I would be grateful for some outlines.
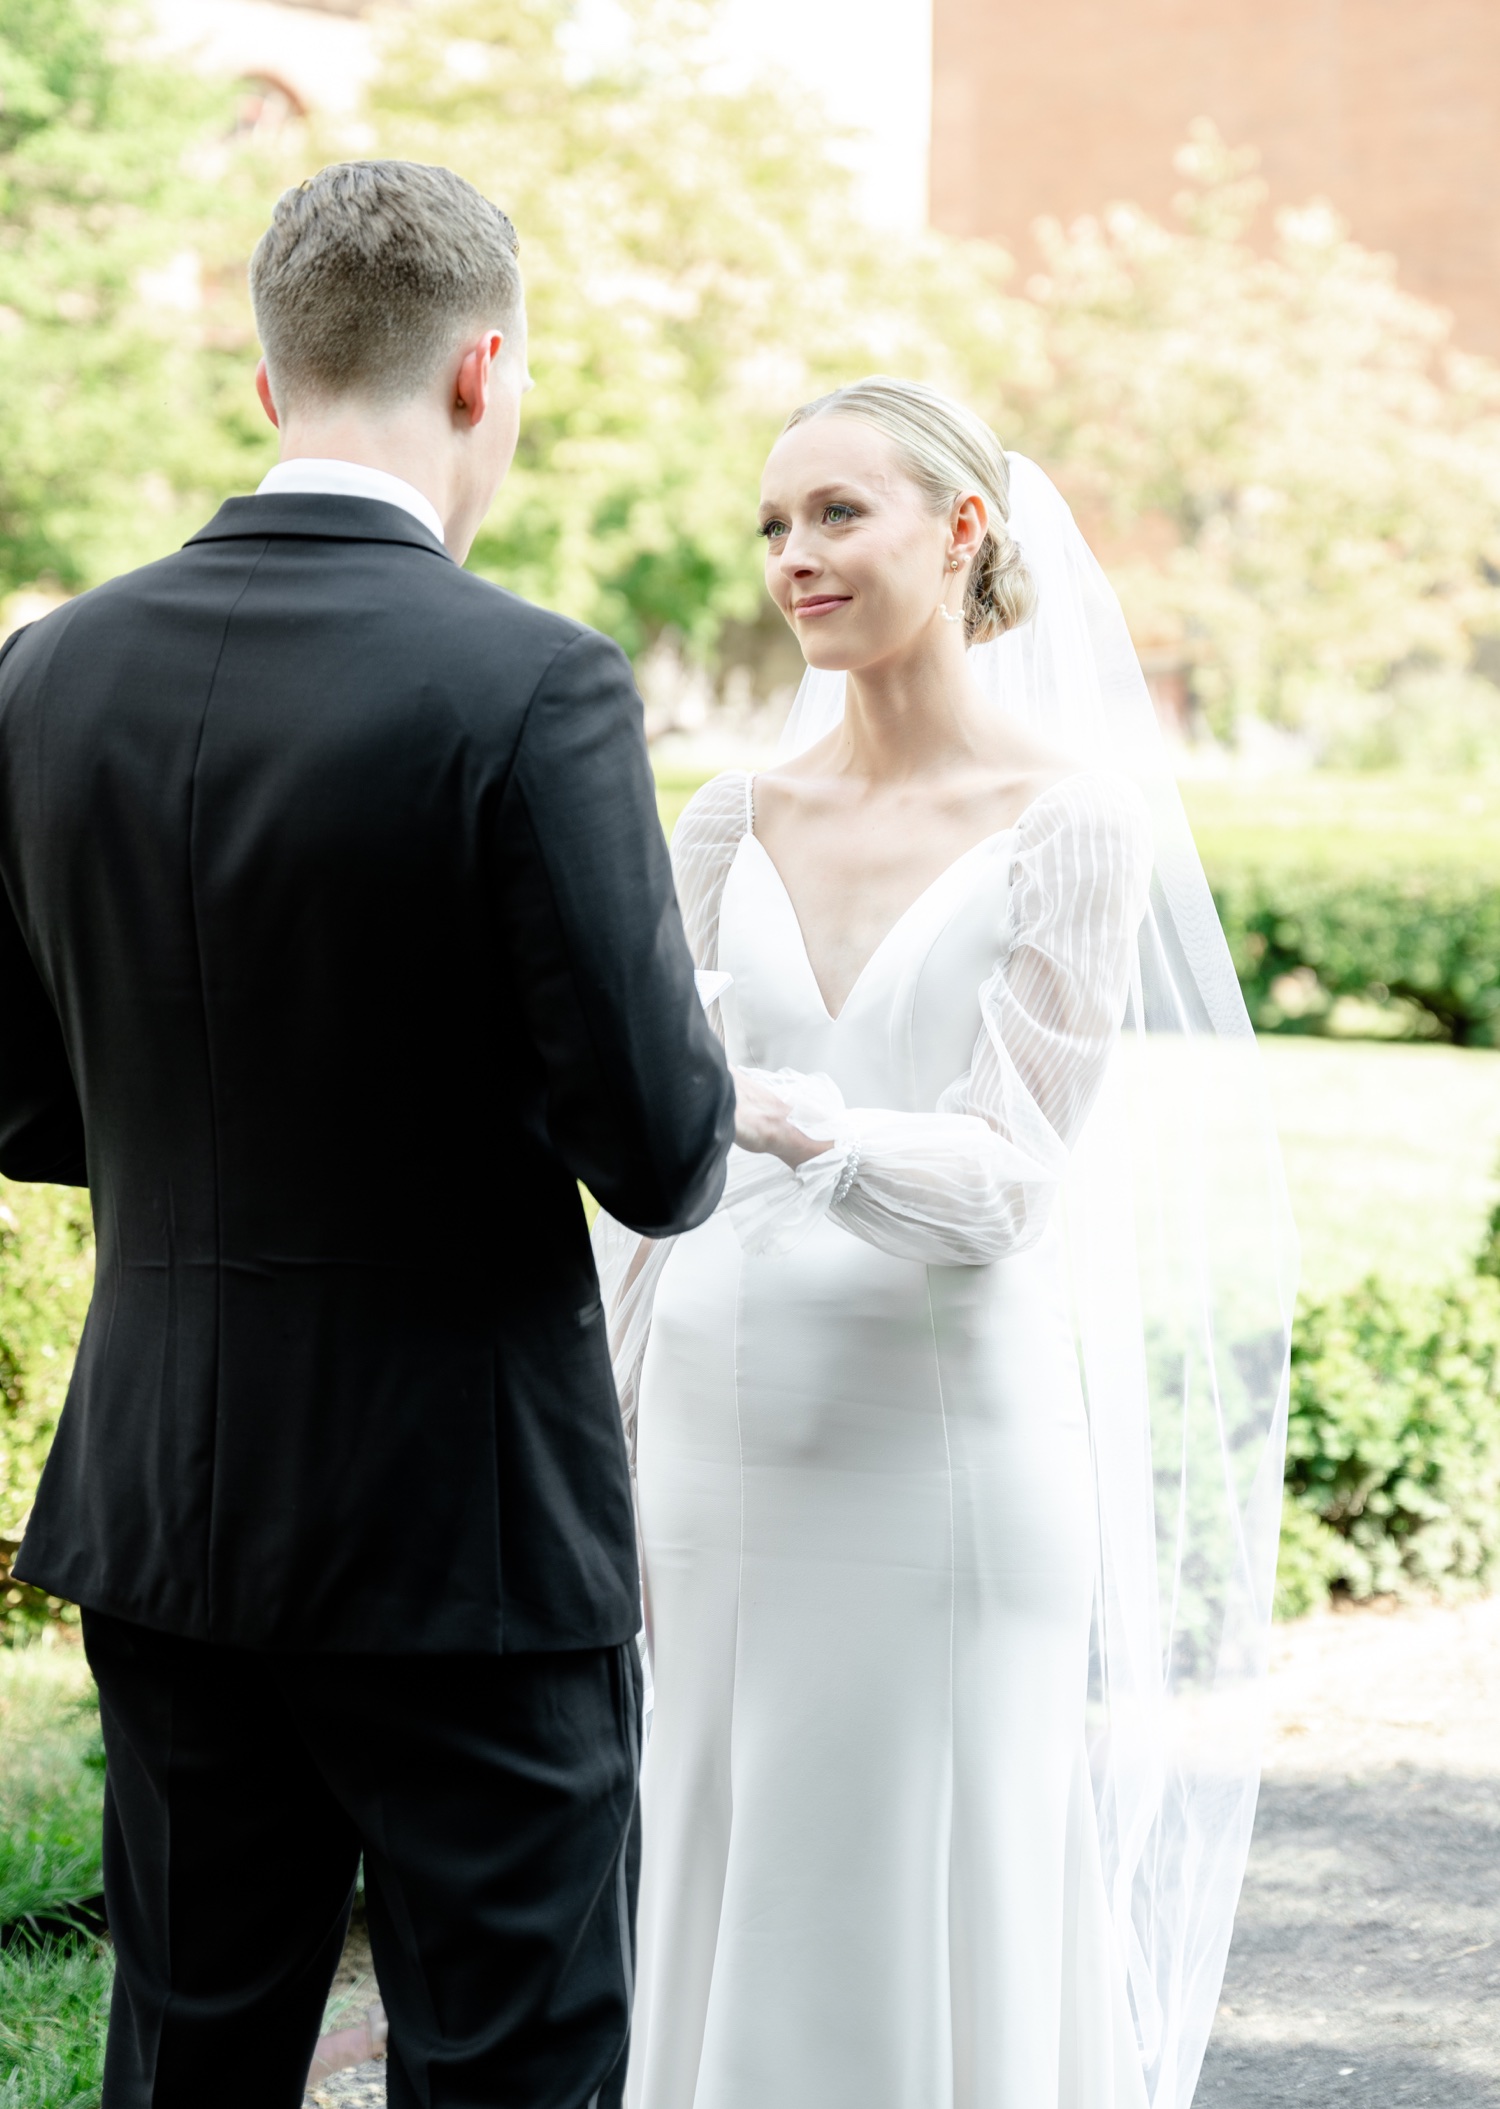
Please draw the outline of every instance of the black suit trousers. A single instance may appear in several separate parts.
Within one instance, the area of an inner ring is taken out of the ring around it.
[[[390,2021],[388,2101],[400,2109],[612,2109],[623,2093],[633,1971],[641,1685],[635,1646],[524,1655],[268,1654],[178,1638],[84,1610],[85,1642],[100,1692],[107,1763],[104,1882],[118,1965],[104,2088],[104,2109],[297,2109],[347,1926],[361,1854],[376,1975]]]

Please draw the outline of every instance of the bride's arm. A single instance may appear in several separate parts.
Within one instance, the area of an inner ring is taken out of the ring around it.
[[[1089,775],[1064,781],[1042,796],[1020,823],[1011,865],[1009,933],[1004,953],[980,993],[982,1024],[972,1062],[930,1114],[855,1107],[820,1119],[810,1100],[804,1118],[814,1134],[832,1134],[834,1148],[792,1173],[805,1205],[817,1194],[835,1220],[864,1240],[894,1254],[936,1264],[981,1264],[1025,1248],[1041,1235],[1074,1141],[1097,1093],[1120,1026],[1151,866],[1151,826],[1140,796],[1124,782]],[[756,1216],[767,1223],[767,1191]],[[734,1172],[726,1198],[734,1210]]]

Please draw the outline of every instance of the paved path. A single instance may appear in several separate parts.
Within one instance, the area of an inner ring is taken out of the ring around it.
[[[1271,1741],[1251,1861],[1217,2024],[1195,2109],[1500,2109],[1500,1600],[1457,1609],[1353,1613],[1280,1629],[1275,1637]]]
[[[1500,1598],[1460,1608],[1330,1615],[1279,1629],[1274,1637],[1268,1760],[1251,1861],[1217,2025],[1194,2109],[1500,2109]],[[385,2099],[382,2065],[331,2076],[310,2099],[320,2109],[378,2109]]]

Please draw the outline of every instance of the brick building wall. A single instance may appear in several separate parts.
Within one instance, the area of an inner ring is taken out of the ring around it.
[[[1454,310],[1461,343],[1500,355],[1500,0],[935,0],[931,208],[934,224],[951,232],[1000,239],[1025,261],[1029,227],[1043,213],[1067,219],[1123,197],[1163,214],[1178,184],[1170,159],[1194,117],[1211,116],[1231,144],[1258,146],[1274,206],[1329,197],[1365,246],[1395,253],[1403,285]]]

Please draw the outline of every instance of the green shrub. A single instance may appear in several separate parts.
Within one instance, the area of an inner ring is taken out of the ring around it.
[[[1480,1276],[1500,1280],[1500,1204],[1490,1212],[1485,1233],[1475,1263],[1476,1271]]]
[[[1277,1595],[1282,1616],[1309,1609],[1332,1586],[1360,1599],[1379,1594],[1456,1594],[1491,1586],[1500,1576],[1500,1281],[1478,1275],[1440,1287],[1386,1285],[1372,1278],[1350,1293],[1302,1309],[1294,1334],[1284,1527]]]
[[[1323,1606],[1336,1585],[1344,1578],[1344,1539],[1316,1513],[1288,1494],[1283,1506],[1276,1578],[1275,1615],[1280,1620],[1298,1619]]]
[[[64,1614],[56,1602],[13,1581],[10,1569],[63,1402],[92,1283],[92,1235],[87,1194],[71,1189],[13,1184],[0,1179],[0,1641],[18,1636]]]
[[[1338,998],[1354,998],[1387,1006],[1411,1006],[1416,1027],[1463,1045],[1500,1045],[1500,890],[1492,872],[1439,865],[1370,872],[1320,864],[1302,867],[1251,865],[1211,871],[1215,899],[1252,1019],[1259,1030],[1322,1030]]]
[[[71,1941],[16,1946],[0,1953],[0,2109],[98,2109],[102,2089],[104,2049],[113,1972],[112,1958],[106,1947]]]

